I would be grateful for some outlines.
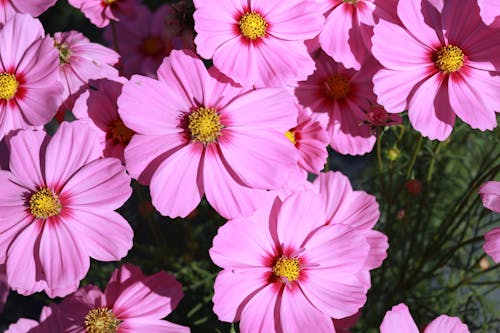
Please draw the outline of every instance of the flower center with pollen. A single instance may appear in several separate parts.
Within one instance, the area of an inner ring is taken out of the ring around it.
[[[324,83],[324,87],[326,96],[330,99],[335,100],[344,99],[349,93],[351,88],[349,79],[343,75],[335,75],[326,79]]]
[[[145,55],[150,56],[161,55],[162,52],[164,47],[163,44],[162,40],[158,37],[152,36],[145,38],[141,46],[140,47],[141,50]]]
[[[70,63],[71,51],[70,53],[69,47],[67,44],[63,43],[62,44],[57,41],[54,41],[54,46],[59,52],[59,60],[61,65],[67,64]]]
[[[453,45],[447,45],[442,47],[434,53],[432,59],[438,69],[442,72],[448,74],[452,73],[458,70],[463,66],[464,60],[464,54],[462,50],[458,47]]]
[[[118,1],[119,0],[104,0],[105,3],[109,5],[110,5]]]
[[[116,318],[112,311],[105,307],[100,307],[102,308],[93,309],[89,311],[84,320],[86,332],[89,333],[116,333],[120,320]]]
[[[242,15],[239,21],[239,27],[242,35],[251,40],[254,40],[260,37],[265,37],[268,25],[268,24],[263,17],[259,14],[255,12],[249,12]]]
[[[293,258],[279,257],[272,268],[273,272],[277,278],[285,278],[287,281],[292,282],[298,279],[300,274],[300,264],[298,258]]]
[[[57,195],[56,196],[53,192],[46,188],[42,188],[37,192],[31,195],[30,200],[29,198],[30,213],[37,218],[45,219],[49,217],[57,215],[60,213],[62,206]]]
[[[288,130],[290,131],[285,132],[285,136],[288,138],[291,143],[295,145],[296,143],[296,133],[291,130]]]
[[[201,107],[195,111],[188,115],[188,128],[191,134],[191,139],[194,141],[199,141],[205,144],[209,143],[214,142],[221,133],[223,126],[220,121],[220,117],[217,113],[215,109],[211,108]]]
[[[17,91],[19,84],[19,83],[16,78],[13,74],[7,73],[3,72],[5,73],[0,73],[0,99],[8,100],[12,99],[15,95]]]
[[[123,120],[119,119],[117,120],[111,124],[107,132],[107,138],[113,141],[113,143],[118,144],[120,143],[125,145],[129,143],[132,137],[132,136],[136,133],[124,125]]]

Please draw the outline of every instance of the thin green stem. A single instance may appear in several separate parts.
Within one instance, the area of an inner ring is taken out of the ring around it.
[[[415,163],[416,161],[417,156],[421,148],[421,147],[423,140],[423,136],[419,135],[419,138],[416,145],[415,149],[414,149],[410,163],[406,173],[406,179],[409,179]]]
[[[377,131],[377,152],[378,170],[381,175],[382,173],[383,169],[382,152],[381,154],[382,149],[381,146],[382,146],[381,142],[382,143],[383,132],[381,128],[378,128]]]

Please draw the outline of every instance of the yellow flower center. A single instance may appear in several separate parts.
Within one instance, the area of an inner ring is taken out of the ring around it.
[[[104,0],[105,3],[109,5],[110,5],[118,1],[119,0]]]
[[[194,141],[199,141],[205,144],[216,141],[217,138],[221,133],[223,126],[220,121],[220,117],[217,113],[215,109],[211,108],[201,107],[195,111],[188,115],[188,128],[191,134],[191,139]]]
[[[163,48],[163,44],[162,40],[158,37],[152,36],[145,38],[140,48],[142,52],[146,55],[150,56],[154,56],[159,54],[162,52]]]
[[[68,45],[64,43],[60,44],[58,41],[54,41],[54,46],[58,49],[59,53],[59,60],[61,65],[66,64],[68,64],[70,61],[71,53]]]
[[[336,100],[343,99],[349,94],[350,90],[350,82],[348,78],[343,75],[333,75],[325,80],[324,86],[326,95],[329,99]]]
[[[255,12],[249,12],[242,15],[239,21],[239,27],[242,35],[251,40],[254,40],[260,37],[265,37],[268,25],[268,24],[263,17],[259,14]]]
[[[132,136],[136,133],[124,125],[123,120],[119,119],[112,123],[108,130],[107,134],[107,138],[111,140],[116,144],[120,143],[125,144],[125,145],[129,143],[132,137]]]
[[[29,202],[30,208],[30,213],[37,218],[45,219],[49,217],[57,215],[60,213],[62,206],[59,200],[58,196],[48,189],[47,188],[43,188],[35,193],[31,195]]]
[[[464,54],[462,50],[458,47],[453,45],[447,45],[442,47],[433,54],[433,61],[438,69],[442,72],[448,74],[452,73],[458,70],[463,66],[464,60]]]
[[[349,3],[354,5],[357,4],[358,0],[343,0],[344,3]]]
[[[5,73],[0,73],[0,99],[8,100],[12,99],[15,95],[17,91],[19,84],[19,83],[16,78],[15,75],[9,73],[3,72]]]
[[[296,136],[295,132],[294,132],[290,130],[290,131],[285,132],[285,136],[289,139],[291,143],[295,145],[296,143]]]
[[[118,329],[118,325],[120,324],[120,320],[117,319],[111,310],[105,307],[95,309],[91,309],[85,317],[84,321],[85,325],[86,333],[116,333]]]
[[[276,277],[281,278],[286,278],[287,281],[292,282],[298,279],[300,274],[300,264],[298,259],[293,258],[279,257],[275,263],[272,270]]]

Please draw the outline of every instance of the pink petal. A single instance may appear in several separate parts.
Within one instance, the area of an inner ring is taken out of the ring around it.
[[[40,324],[36,321],[31,319],[21,318],[15,323],[11,324],[8,328],[4,333],[26,333],[31,332],[33,328],[37,327]]]
[[[180,133],[173,133],[164,135],[149,135],[135,134],[125,149],[124,153],[127,169],[132,178],[136,179],[142,184],[149,185],[154,174],[164,160],[175,152],[183,147],[187,143],[187,139]]]
[[[313,38],[320,32],[323,26],[324,18],[316,4],[302,1],[288,1],[282,2],[275,6],[265,15],[269,22],[272,22],[268,30],[269,34],[278,39],[285,40],[297,40],[301,41]],[[265,5],[264,7],[271,7],[271,5]]]
[[[39,250],[40,263],[44,273],[47,284],[45,291],[49,297],[63,297],[76,290],[78,287],[80,280],[84,278],[88,271],[90,262],[87,252],[83,247],[81,240],[68,226],[71,225],[72,221],[59,220],[59,221],[46,220],[41,231]]]
[[[500,228],[494,228],[494,229],[485,234],[485,242],[483,246],[483,250],[490,256],[491,256],[496,263],[500,263]]]
[[[42,146],[42,142],[46,139],[47,134],[43,131],[34,131],[28,130],[26,131],[21,131],[9,140],[10,149],[10,169],[17,179],[21,180],[23,185],[32,190],[35,190],[44,185],[44,181],[41,172],[41,167],[40,152]]]
[[[271,269],[267,267],[251,267],[253,268],[231,269],[226,269],[219,272],[215,281],[214,288],[214,295],[212,300],[214,304],[213,311],[221,321],[234,322],[240,320],[241,314],[243,309],[253,294],[268,284],[268,279]]]
[[[280,304],[280,318],[281,328],[283,332],[292,333],[313,332],[322,333],[335,332],[332,319],[325,313],[320,311],[311,304],[311,303],[298,288],[290,288],[284,287]]]
[[[117,209],[122,206],[132,193],[130,185],[130,177],[126,174],[125,169],[119,160],[115,158],[103,158],[89,163],[82,167],[64,186],[62,191],[69,202],[68,207],[78,209],[101,210],[105,211]]]
[[[163,320],[156,320],[137,318],[129,319],[124,321],[119,325],[118,329],[120,333],[134,333],[138,332],[159,333],[189,333],[190,331],[189,327],[183,326],[176,324]]]
[[[489,25],[493,23],[500,15],[500,4],[498,1],[494,0],[478,0],[478,4],[480,9],[480,14],[482,19],[485,23]]]
[[[389,246],[388,241],[388,237],[384,234],[378,231],[374,230],[369,230],[367,234],[366,239],[370,247],[370,248],[365,266],[369,269],[375,269],[381,266],[383,261],[387,256],[387,250]]]
[[[56,0],[35,0],[31,1],[15,0],[10,0],[18,11],[22,13],[28,13],[33,16],[36,17],[40,15],[50,7],[56,3]]]
[[[153,206],[163,215],[173,218],[178,216],[185,217],[194,210],[201,200],[204,192],[204,186],[202,180],[202,173],[200,170],[200,163],[203,151],[203,145],[200,143],[194,143],[185,146],[171,155],[163,161],[154,174],[151,180],[150,190]]]
[[[240,326],[241,333],[266,332],[275,332],[278,320],[278,310],[277,305],[279,296],[279,292],[273,284],[269,284],[254,295],[252,297],[245,306],[242,311]]]
[[[46,152],[45,171],[46,184],[57,192],[72,175],[83,166],[89,162],[98,158],[102,152],[99,145],[97,136],[85,122],[75,121],[70,123],[63,122],[48,144]],[[79,149],[74,149],[74,147],[79,147]]]
[[[482,185],[479,190],[479,193],[484,206],[489,209],[495,212],[500,213],[500,181],[489,181]]]
[[[436,33],[442,31],[440,16],[441,13],[427,1],[402,0],[398,2],[397,11],[398,15],[401,21],[409,32],[410,32],[422,43],[427,46],[440,45],[440,40]],[[401,43],[402,46],[406,47],[408,45]]]
[[[275,255],[278,240],[274,240],[269,230],[275,230],[276,216],[271,209],[272,201],[271,203],[255,211],[253,215],[245,218],[235,219],[229,221],[219,228],[217,234],[213,240],[213,245],[209,252],[211,258],[214,263],[220,267],[230,269],[238,268],[245,269],[251,267],[261,267],[269,265],[269,258]],[[279,205],[280,201],[276,198],[275,205]]]
[[[449,104],[449,98],[446,85],[442,81],[444,77],[439,73],[430,77],[426,80],[417,88],[410,101],[408,107],[409,111],[408,115],[411,123],[415,129],[419,131],[422,135],[427,137],[432,140],[436,139],[442,141],[448,138],[452,131],[455,119],[455,115],[452,110]]]
[[[467,326],[461,322],[459,318],[455,317],[450,317],[446,315],[441,315],[435,319],[428,325],[424,331],[424,333],[470,333],[470,332]]]
[[[106,303],[112,306],[124,290],[133,284],[137,281],[142,281],[145,277],[140,267],[131,264],[125,263],[118,268],[113,271],[105,290],[105,297]]]
[[[181,284],[176,280],[174,276],[169,274],[164,271],[161,271],[155,274],[134,282],[122,291],[113,304],[113,311],[117,317],[124,320],[135,319],[160,319],[170,314],[184,296]]]
[[[203,162],[203,181],[207,200],[214,209],[222,216],[227,219],[247,216],[254,212],[262,203],[265,200],[273,201],[274,195],[267,191],[254,189],[244,186],[238,182],[230,172],[230,166],[221,158],[222,154],[218,145],[210,144],[206,146]]]
[[[101,261],[112,261],[119,260],[126,256],[128,252],[132,247],[133,231],[127,221],[119,214],[113,211],[105,212],[93,212],[91,208],[86,211],[75,208],[71,208],[71,218],[65,218],[66,224],[71,224],[73,234],[78,235],[78,239],[86,254],[95,259]]]
[[[392,310],[388,311],[385,315],[380,327],[380,333],[399,333],[403,332],[408,333],[420,333],[415,323],[412,318],[408,308],[405,304],[401,303],[393,307]]]

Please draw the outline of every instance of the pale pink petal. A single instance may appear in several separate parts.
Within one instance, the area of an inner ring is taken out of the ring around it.
[[[8,328],[4,333],[27,333],[32,331],[30,330],[38,326],[40,324],[36,321],[31,319],[21,318],[15,323],[11,324]]]
[[[397,12],[401,21],[409,32],[413,34],[415,38],[425,45],[432,46],[442,44],[436,33],[436,31],[442,31],[440,16],[440,12],[426,0],[422,1],[404,0],[400,0],[397,7]],[[395,44],[408,46],[405,44],[399,44],[399,40],[398,43],[393,43]]]
[[[122,206],[132,193],[130,185],[130,178],[126,173],[124,167],[118,159],[114,158],[103,158],[89,163],[82,167],[64,186],[61,193],[64,194],[68,201],[68,207],[77,209],[98,210],[112,210],[117,209]]]
[[[500,263],[500,228],[496,228],[492,230],[485,234],[485,242],[483,246],[483,250],[490,256],[491,256],[496,263]]]
[[[441,315],[435,319],[428,325],[424,331],[424,333],[470,333],[469,329],[465,324],[461,322],[459,318],[455,317],[450,317],[446,315]]]
[[[449,97],[446,85],[442,83],[443,78],[442,74],[438,73],[425,80],[416,90],[412,96],[408,106],[409,112],[409,119],[414,128],[419,131],[422,135],[427,137],[432,140],[436,139],[443,142],[451,133],[455,120],[455,116],[449,104]]]
[[[387,256],[387,250],[389,246],[388,241],[388,237],[384,234],[378,231],[374,230],[369,230],[366,236],[366,240],[370,246],[370,248],[365,266],[369,269],[375,269],[381,266],[383,261]]]
[[[214,287],[214,295],[212,300],[214,304],[213,311],[221,321],[234,322],[240,320],[242,310],[254,293],[268,284],[268,278],[272,269],[266,267],[251,267],[253,268],[230,269],[224,269],[216,276]]]
[[[279,308],[276,306],[279,301],[279,292],[273,284],[269,284],[254,295],[252,297],[245,306],[242,311],[240,326],[241,333],[266,332],[276,332],[276,320],[279,316]]]
[[[84,165],[89,162],[96,159],[100,156],[101,152],[97,136],[85,122],[75,121],[70,123],[63,122],[48,144],[46,152],[45,171],[46,185],[58,192],[67,180]],[[79,149],[74,149],[74,147],[79,147]]]
[[[41,173],[41,167],[40,152],[43,141],[46,139],[47,135],[44,131],[37,131],[27,130],[25,131],[21,131],[9,140],[10,152],[10,161],[9,165],[11,172],[15,175],[17,179],[21,180],[23,185],[32,190],[36,190],[44,184],[44,179]]]
[[[485,23],[489,25],[493,23],[500,15],[500,3],[496,0],[478,0],[478,4],[480,9],[480,14],[482,19]]]
[[[455,114],[472,127],[482,130],[491,130],[495,128],[497,124],[495,112],[493,106],[486,104],[482,96],[483,84],[479,77],[484,75],[489,76],[488,72],[482,71],[476,71],[482,73],[477,73],[477,80],[471,80],[457,72],[457,76],[451,76],[448,81],[448,91],[450,100],[450,104]],[[500,90],[500,77],[497,83],[496,91],[497,95]],[[486,89],[489,88],[486,84]]]
[[[328,333],[335,332],[333,322],[330,316],[314,307],[299,288],[289,288],[285,287],[284,286],[280,304],[280,316],[281,328],[283,332],[292,333],[314,332],[317,333]]]
[[[489,181],[482,185],[479,190],[480,195],[484,206],[489,209],[495,212],[500,213],[500,181]]]
[[[136,319],[161,319],[171,313],[177,306],[180,301],[184,296],[181,284],[176,280],[174,276],[164,271],[161,271],[153,275],[137,280],[132,284],[123,289],[113,304],[113,313],[119,318],[123,320]]]
[[[121,266],[113,271],[105,290],[105,297],[106,303],[112,306],[124,290],[136,282],[145,279],[144,275],[140,268],[141,267],[126,263]]]
[[[278,243],[267,229],[275,230],[276,216],[271,210],[272,201],[271,203],[255,211],[253,215],[245,218],[235,219],[229,221],[219,228],[217,234],[213,240],[213,245],[209,252],[211,258],[214,263],[220,267],[228,269],[240,268],[244,269],[252,267],[261,267],[269,265],[269,259],[275,254]],[[277,207],[281,202],[277,198],[274,203]]]
[[[135,134],[125,149],[124,153],[127,169],[132,178],[137,179],[142,184],[149,185],[154,174],[163,161],[169,156],[186,145],[187,141],[186,137],[181,133],[173,133],[162,135],[149,135]]]
[[[420,333],[410,313],[408,307],[402,303],[395,306],[389,311],[385,315],[380,327],[380,333]]]
[[[125,219],[119,214],[113,211],[105,212],[95,212],[88,208],[87,211],[71,208],[71,219],[65,218],[66,224],[71,224],[73,234],[78,236],[78,241],[85,250],[85,253],[96,260],[105,261],[112,261],[119,260],[126,256],[128,252],[132,247],[133,230]]]
[[[127,319],[120,324],[118,328],[118,333],[134,333],[138,332],[159,333],[190,333],[190,327],[183,326],[176,324],[163,320],[156,320],[137,318]]]
[[[78,234],[73,231],[73,221],[66,221],[62,219],[58,221],[49,219],[45,221],[39,242],[39,253],[40,261],[44,274],[44,278],[48,284],[45,290],[49,297],[63,297],[76,290],[78,287],[80,280],[84,278],[88,271],[90,262],[87,251],[83,248],[81,240]]]
[[[318,4],[294,0],[291,1],[281,2],[266,14],[264,14],[267,20],[272,23],[267,32],[272,36],[278,39],[287,40],[299,40],[301,41],[313,38],[320,32],[323,26],[324,18],[317,5]],[[263,10],[270,7],[269,5],[265,4]]]
[[[28,13],[35,17],[41,14],[56,3],[56,0],[33,0],[29,1],[17,0],[10,0],[18,11],[22,13]]]
[[[163,161],[154,174],[151,180],[150,190],[153,205],[161,214],[173,218],[178,216],[185,217],[194,210],[201,200],[204,193],[204,188],[202,180],[202,174],[199,169],[202,155],[204,149],[202,143],[194,143],[185,146],[171,155]]]
[[[264,200],[272,201],[275,198],[271,192],[263,190],[258,190],[247,187],[239,183],[230,172],[231,168],[226,161],[222,159],[222,154],[218,145],[206,145],[203,161],[203,181],[207,200],[214,209],[222,216],[227,219],[247,216],[254,212],[261,205]]]

